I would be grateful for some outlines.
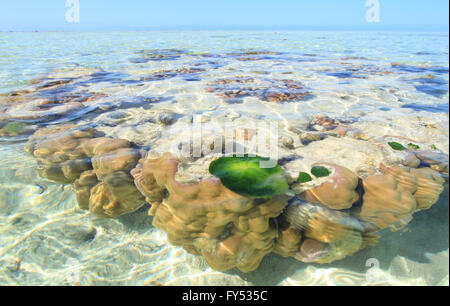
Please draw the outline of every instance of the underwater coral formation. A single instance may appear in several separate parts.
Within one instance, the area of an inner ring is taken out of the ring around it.
[[[383,140],[391,140],[388,144],[392,150],[396,152],[401,160],[401,163],[405,166],[413,168],[424,167],[428,167],[440,173],[444,177],[448,180],[449,174],[449,159],[448,155],[439,152],[434,144],[430,145],[429,150],[425,144],[420,144],[409,142],[413,140],[407,138],[387,135],[383,137]]]
[[[152,81],[169,79],[178,76],[184,76],[189,75],[191,76],[196,75],[201,72],[205,71],[205,69],[199,68],[179,68],[181,69],[167,70],[163,70],[155,72],[149,76],[141,78],[142,81]]]
[[[356,192],[356,188],[358,184],[358,176],[346,168],[331,164],[317,164],[313,166],[322,166],[330,169],[330,175],[326,177],[326,181],[316,187],[307,190],[301,194],[302,198],[309,202],[320,204],[331,209],[346,209],[351,208],[352,204],[356,202],[359,196]]]
[[[169,240],[172,244],[178,245],[195,254],[203,255],[210,266],[218,270],[226,270],[236,267],[245,272],[256,269],[264,256],[272,251],[277,234],[276,226],[271,220],[279,215],[287,204],[288,196],[282,195],[276,196],[269,200],[256,200],[235,193],[228,189],[218,180],[214,178],[204,180],[197,184],[190,185],[182,184],[176,181],[175,177],[178,165],[178,159],[169,153],[165,153],[160,159],[142,159],[140,169],[132,171],[139,189],[147,191],[145,195],[151,201],[152,207],[150,214],[154,216],[153,224],[166,232]],[[152,191],[156,187],[156,193]]]
[[[79,117],[95,109],[90,107],[87,104],[105,96],[103,94],[86,90],[80,90],[74,87],[76,78],[59,79],[47,78],[40,78],[32,81],[27,89],[0,95],[0,121],[7,120],[13,123],[19,122],[30,124],[40,122],[46,122],[58,119],[65,116],[74,117]]]
[[[135,211],[147,202],[151,205],[148,215],[153,216],[153,225],[167,233],[168,241],[194,254],[203,256],[208,264],[215,270],[227,270],[237,268],[244,272],[255,270],[266,254],[273,252],[284,257],[292,257],[302,262],[323,264],[342,259],[366,247],[376,244],[378,239],[376,233],[384,229],[399,230],[409,222],[416,211],[428,209],[438,201],[445,180],[440,173],[428,167],[414,168],[399,165],[387,166],[380,164],[380,173],[362,178],[347,168],[329,163],[313,164],[310,172],[300,172],[298,179],[288,183],[279,164],[270,169],[259,168],[259,162],[265,158],[245,156],[228,156],[215,159],[211,162],[209,170],[214,177],[207,177],[196,183],[185,183],[177,180],[179,159],[169,151],[157,157],[142,150],[126,140],[105,137],[93,128],[64,125],[42,128],[30,137],[25,149],[37,159],[39,166],[38,171],[41,176],[53,181],[73,186],[80,208],[85,209],[100,217],[115,217]],[[446,161],[428,157],[428,165]]]
[[[303,262],[328,263],[341,259],[377,242],[375,233],[389,227],[393,230],[398,230],[406,225],[412,218],[412,214],[419,210],[428,209],[438,201],[440,195],[443,191],[444,180],[439,173],[429,168],[421,168],[417,169],[400,166],[387,167],[380,164],[381,174],[373,175],[361,180],[349,170],[335,165],[321,164],[332,169],[331,175],[325,180],[318,178],[312,181],[302,180],[290,187],[299,194],[290,203],[284,214],[280,216],[282,224],[289,227],[281,232],[274,252],[286,257],[291,256]],[[334,206],[328,201],[333,201]]]
[[[142,152],[132,147],[131,143],[126,140],[103,137],[94,128],[86,128],[69,125],[64,125],[40,129],[30,138],[26,146],[25,150],[37,159],[39,166],[38,171],[41,176],[55,182],[67,184],[72,184],[76,194],[79,207],[83,209],[89,209],[93,214],[103,217],[116,217],[136,210],[145,203],[144,198],[134,185],[134,181],[130,173],[142,156]]]
[[[247,182],[244,191],[236,188],[235,193],[225,187],[220,181],[213,178],[204,180],[197,184],[187,185],[177,182],[175,178],[178,162],[173,155],[167,153],[159,159],[142,159],[139,167],[132,171],[138,190],[142,190],[153,207],[150,214],[154,216],[154,225],[166,231],[170,242],[183,247],[190,252],[203,255],[210,266],[221,271],[235,267],[247,272],[257,268],[263,256],[271,251],[286,257],[292,257],[304,262],[329,263],[341,259],[377,242],[376,232],[389,227],[396,231],[406,223],[417,209],[425,209],[436,203],[443,190],[444,181],[437,172],[429,168],[413,169],[401,166],[388,167],[380,165],[383,174],[370,176],[362,180],[350,170],[333,164],[318,164],[313,166],[309,180],[295,182],[290,189],[298,194],[293,198],[289,192],[279,194],[270,200],[255,199],[248,195],[250,186]],[[242,157],[228,157],[220,163],[227,163],[233,159],[228,171],[233,173],[236,163],[239,170]]]
[[[232,57],[239,61],[257,61],[262,60],[273,59],[275,55],[280,55],[280,53],[271,51],[267,51],[247,50],[248,51],[243,50],[241,51],[229,53],[226,55]]]
[[[301,231],[305,239],[299,243],[296,252],[289,254],[298,260],[306,262],[327,263],[341,259],[356,252],[362,247],[363,239],[367,237],[366,241],[371,236],[365,233],[363,225],[355,218],[350,216],[349,212],[332,210],[319,205],[307,203],[299,199],[294,199],[289,206],[284,217],[296,230]]]
[[[209,93],[213,93],[227,101],[234,99],[249,97],[255,97],[267,102],[288,102],[305,100],[310,94],[303,84],[297,81],[287,79],[281,80],[261,80],[250,77],[239,76],[241,77],[238,77],[219,79],[209,83],[205,91]]]

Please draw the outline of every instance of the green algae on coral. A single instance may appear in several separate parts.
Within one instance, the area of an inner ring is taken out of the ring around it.
[[[433,150],[437,150],[437,146],[433,144],[431,146],[430,144],[430,149]]]
[[[390,147],[394,150],[398,151],[402,151],[405,150],[405,147],[401,144],[397,142],[390,142],[388,143]]]
[[[420,149],[420,146],[417,145],[412,143],[409,143],[408,146],[409,147],[413,149],[418,150]]]
[[[11,122],[7,124],[3,129],[6,133],[11,134],[17,135],[18,134],[23,130],[26,125],[26,124],[19,122]]]
[[[281,167],[278,165],[272,168],[262,168],[259,162],[267,161],[270,159],[257,156],[253,157],[246,155],[242,157],[238,157],[234,155],[229,157],[222,157],[212,162],[209,168],[209,172],[220,179],[223,185],[235,193],[253,198],[262,198],[267,199],[272,197],[285,191],[289,188],[286,179],[283,177]]]
[[[307,173],[305,172],[301,172],[300,171],[299,176],[297,180],[297,183],[304,183],[312,181],[312,177]]]
[[[318,178],[325,177],[329,176],[331,173],[328,169],[322,166],[316,166],[311,169],[311,173],[316,177]]]

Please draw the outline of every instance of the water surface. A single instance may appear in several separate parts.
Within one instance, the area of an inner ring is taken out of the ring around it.
[[[448,160],[449,132],[448,84],[449,80],[448,33],[307,32],[168,32],[13,33],[0,33],[0,95],[29,88],[31,81],[50,74],[56,79],[68,81],[68,85],[41,90],[31,103],[45,99],[56,100],[49,107],[0,104],[0,123],[19,122],[30,127],[30,133],[0,136],[0,285],[42,285],[81,284],[88,285],[449,285],[448,181],[439,202],[429,210],[417,213],[406,228],[398,232],[383,231],[379,244],[337,262],[325,265],[309,264],[271,254],[267,255],[257,270],[246,274],[235,270],[220,272],[212,270],[202,259],[167,243],[166,234],[153,226],[146,207],[117,219],[101,219],[79,209],[71,186],[53,183],[40,177],[36,171],[37,161],[24,151],[24,145],[31,133],[43,127],[70,123],[93,126],[110,137],[127,139],[142,147],[156,149],[164,144],[156,132],[164,129],[165,123],[152,121],[156,115],[169,112],[178,123],[200,114],[219,123],[225,117],[245,120],[278,121],[289,134],[296,125],[305,126],[313,116],[320,115],[340,119],[376,139],[386,136],[404,137],[427,146],[434,145]],[[346,138],[330,139],[294,152],[306,164],[322,160],[343,164],[362,175],[370,174],[384,158],[377,152],[372,152],[369,145]],[[272,101],[267,95],[287,88],[283,79],[301,83],[302,90],[287,92],[299,95],[280,103]],[[247,94],[226,93],[229,87],[217,86],[217,79],[251,78],[253,83],[232,88]],[[366,276],[372,259],[376,259],[380,269],[375,280]],[[83,104],[63,110],[56,108],[65,98]],[[252,88],[264,88],[264,94]]]

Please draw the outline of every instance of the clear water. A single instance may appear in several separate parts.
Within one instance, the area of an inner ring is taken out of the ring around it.
[[[103,95],[91,103],[83,102],[85,109],[61,113],[51,118],[37,116],[24,120],[35,130],[47,125],[57,125],[69,122],[79,125],[92,124],[108,136],[127,139],[143,147],[158,147],[163,142],[152,132],[162,128],[148,120],[150,115],[163,110],[173,111],[185,119],[198,113],[218,121],[225,114],[247,119],[274,120],[286,125],[304,122],[315,115],[353,119],[352,125],[366,134],[379,139],[384,136],[403,137],[427,146],[434,145],[448,161],[449,132],[448,57],[448,33],[302,32],[99,32],[75,33],[0,33],[0,95],[30,87],[29,81],[46,74],[59,72],[60,78],[98,73],[90,80],[78,83],[71,90],[86,90]],[[164,232],[152,226],[152,219],[147,216],[148,206],[116,219],[101,219],[78,208],[73,188],[41,178],[36,171],[37,161],[23,150],[28,135],[0,137],[0,284],[47,285],[75,284],[90,285],[407,285],[449,285],[448,177],[439,201],[429,210],[416,213],[409,226],[397,232],[383,231],[378,244],[334,263],[323,265],[305,263],[271,254],[265,257],[257,270],[247,273],[234,270],[219,272],[212,269],[202,259],[168,243]],[[273,79],[288,79],[302,82],[311,94],[310,99],[285,103],[269,103],[250,96],[232,103],[204,90],[213,81],[223,77],[251,76],[263,85]],[[297,149],[293,154],[304,156],[303,163],[310,164],[319,161],[331,161],[370,174],[383,159],[378,151],[372,152],[371,144],[331,138],[320,145]],[[196,73],[166,77],[155,76],[155,72],[191,67],[202,68]],[[233,53],[250,50],[275,52],[254,60],[242,60]],[[158,50],[171,56],[161,60],[144,60],[141,50]],[[374,258],[379,268],[376,279],[367,276]],[[143,97],[160,100],[148,108],[140,102]],[[11,120],[23,121],[24,108],[17,111]],[[14,106],[0,104],[0,116]]]

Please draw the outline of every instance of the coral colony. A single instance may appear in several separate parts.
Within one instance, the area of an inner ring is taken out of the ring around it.
[[[203,256],[211,267],[217,270],[226,270],[236,267],[244,272],[255,270],[265,255],[272,252],[305,262],[328,263],[341,259],[377,242],[376,233],[389,227],[394,230],[401,228],[410,221],[415,212],[428,209],[438,201],[445,181],[439,172],[425,165],[427,159],[418,152],[413,156],[419,160],[416,167],[380,165],[381,174],[373,175],[362,179],[350,170],[340,165],[321,163],[314,165],[309,173],[301,172],[296,180],[289,184],[280,165],[273,168],[259,168],[259,162],[265,158],[245,156],[225,156],[212,161],[209,168],[211,177],[194,184],[184,184],[176,181],[179,159],[169,151],[158,158],[150,158],[145,150],[125,140],[105,137],[93,128],[70,125],[41,128],[29,138],[25,149],[36,158],[40,166],[38,170],[41,176],[56,182],[72,185],[77,197],[79,207],[101,217],[113,218],[135,211],[146,203],[151,205],[148,215],[153,216],[153,225],[165,231],[170,243],[181,246],[189,252]],[[448,165],[434,164],[435,169],[448,172]]]

